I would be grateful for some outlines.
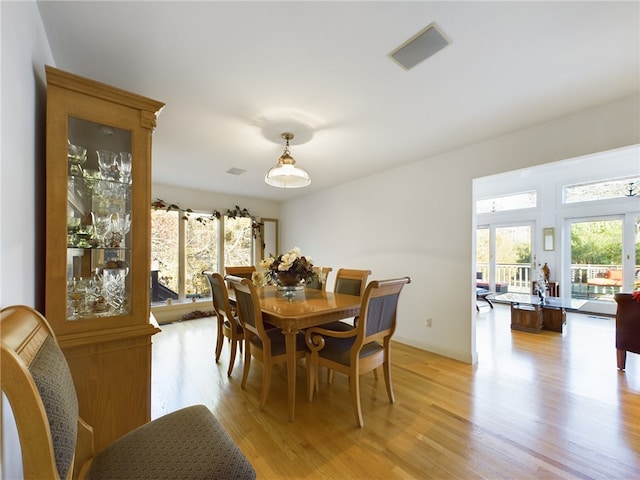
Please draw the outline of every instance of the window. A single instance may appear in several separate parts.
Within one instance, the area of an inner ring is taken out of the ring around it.
[[[622,291],[624,274],[623,263],[624,218],[593,217],[588,219],[576,220],[570,220],[571,293],[572,298],[613,302],[615,294]]]
[[[185,223],[185,292],[187,298],[197,298],[209,296],[211,295],[208,282],[201,272],[205,270],[217,270],[217,260],[218,256],[217,247],[217,235],[219,220],[215,219],[202,220],[202,217],[189,216]]]
[[[193,298],[207,297],[211,295],[208,283],[200,273],[204,270],[222,271],[221,259],[224,258],[224,265],[252,265],[254,245],[253,240],[252,219],[247,217],[232,218],[225,216],[218,220],[207,215],[199,216],[196,212],[186,216],[180,211],[159,209],[152,210],[151,241],[152,265],[151,280],[152,292],[151,299],[152,303],[164,303],[169,299],[178,301]],[[223,241],[218,241],[221,236]]]
[[[582,184],[566,185],[563,190],[564,198],[564,203],[572,203],[619,198],[640,194],[640,178],[636,177],[626,177],[609,180]]]
[[[166,290],[178,293],[179,269],[179,212],[175,211],[156,210],[152,210],[151,219],[151,264],[152,286],[157,287],[152,292],[152,301],[159,301],[157,297],[162,292],[156,292],[157,289]],[[162,300],[175,297],[167,293],[168,296],[162,294]]]
[[[536,191],[528,191],[508,195],[492,197],[491,198],[481,199],[476,202],[476,213],[489,213],[528,208],[535,208],[537,204],[537,196]]]
[[[252,239],[252,219],[247,217],[233,218],[225,217],[224,238],[224,251],[225,265],[235,266],[248,265],[252,264],[252,257],[251,253],[253,244]]]

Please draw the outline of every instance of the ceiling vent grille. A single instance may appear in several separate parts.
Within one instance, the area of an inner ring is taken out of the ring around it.
[[[240,175],[246,172],[246,170],[235,167],[228,169],[226,173],[233,175]]]
[[[409,70],[436,53],[451,43],[439,29],[435,23],[430,24],[411,38],[390,53],[389,56],[405,70]]]

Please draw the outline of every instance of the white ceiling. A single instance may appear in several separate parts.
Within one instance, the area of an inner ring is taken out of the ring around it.
[[[415,2],[267,2],[66,2],[40,1],[39,7],[57,67],[165,102],[153,140],[153,182],[280,201],[486,139],[637,93],[640,89],[640,2],[613,2]],[[312,185],[302,189],[281,190],[264,184],[264,175],[282,153],[283,143],[266,139],[287,130],[313,137],[303,145],[292,141],[292,156],[312,175]],[[386,55],[433,21],[453,43],[408,72],[402,69]],[[234,166],[247,171],[239,177],[224,173]]]

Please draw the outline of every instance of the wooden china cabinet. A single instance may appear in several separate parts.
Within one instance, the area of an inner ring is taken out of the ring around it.
[[[149,283],[150,259],[151,139],[157,116],[163,103],[47,66],[47,140],[46,185],[47,193],[45,314],[69,363],[78,395],[80,414],[94,429],[95,447],[98,452],[112,441],[150,419],[151,361],[151,336],[160,330],[150,320]]]

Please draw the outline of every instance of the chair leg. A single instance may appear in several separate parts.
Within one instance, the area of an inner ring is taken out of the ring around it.
[[[231,348],[229,365],[228,367],[227,376],[231,376],[233,368],[234,367],[237,348],[237,345],[240,340],[235,339],[231,339],[231,341],[230,348]]]
[[[378,374],[377,368],[374,368],[373,371],[375,380],[378,380],[379,379]]]
[[[617,350],[617,365],[618,369],[623,370],[625,370],[626,362],[626,350],[618,349]]]
[[[305,358],[306,364],[307,383],[307,387],[308,401],[312,403],[314,391],[316,387],[317,381],[317,365],[312,359],[310,354],[307,354]]]
[[[224,339],[222,323],[220,319],[218,317],[217,319],[217,338],[215,352],[215,362],[218,363],[220,358]]]
[[[248,343],[245,347],[244,360],[244,367],[242,380],[241,384],[241,388],[245,388],[246,383],[248,376],[251,361],[251,357],[250,346]]]
[[[361,408],[359,378],[359,374],[353,374],[349,376],[349,381],[351,393],[353,407],[357,425],[361,428],[364,426]]]
[[[334,371],[330,369],[328,369],[327,382],[329,384],[331,384],[333,381]]]
[[[386,387],[389,400],[392,405],[395,401],[394,394],[392,386],[390,366],[390,362],[387,358],[383,365],[383,369]]]
[[[269,358],[263,361],[263,377],[261,397],[259,408],[263,410],[267,400],[270,387],[272,370],[272,365]]]

